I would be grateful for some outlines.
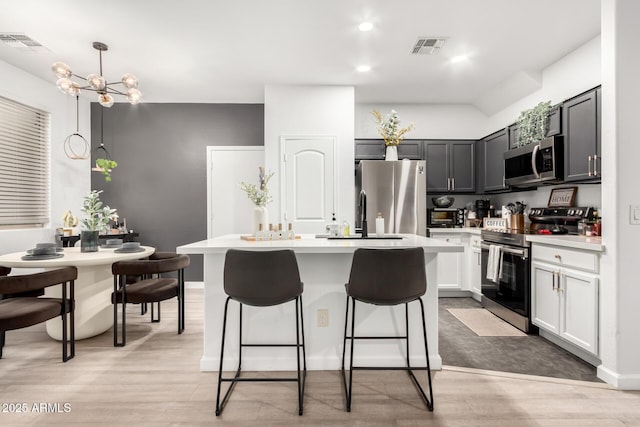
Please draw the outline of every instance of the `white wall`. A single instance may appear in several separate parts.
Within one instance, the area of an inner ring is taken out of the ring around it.
[[[56,228],[62,226],[62,215],[68,208],[79,217],[82,199],[90,187],[90,160],[71,160],[65,156],[63,143],[65,138],[76,130],[76,105],[75,98],[61,93],[56,87],[54,74],[49,82],[38,78],[0,60],[0,96],[49,112],[51,116],[51,141],[50,158],[51,188],[50,193],[51,201],[50,224],[41,229],[0,230],[0,254],[9,253],[28,249],[38,242],[53,241]],[[89,102],[80,99],[80,133],[90,142],[90,129]]]
[[[533,107],[541,101],[550,101],[555,104],[601,84],[600,38],[599,36],[542,70],[542,87],[538,90],[510,105],[493,115],[487,116],[474,106],[466,104],[357,104],[356,109],[356,138],[379,138],[371,112],[375,108],[386,115],[392,108],[398,112],[403,126],[413,122],[416,128],[407,135],[407,138],[421,139],[479,139],[515,122],[522,111]]]
[[[637,281],[640,276],[640,264],[636,258],[640,239],[640,226],[629,224],[629,205],[640,205],[640,194],[637,183],[638,168],[640,123],[638,116],[637,100],[640,95],[640,88],[637,82],[640,71],[640,59],[637,54],[637,41],[640,37],[640,29],[637,25],[637,18],[640,14],[640,3],[632,0],[602,0],[602,42],[603,46],[602,73],[603,112],[602,117],[602,157],[604,174],[602,179],[603,211],[606,218],[610,219],[603,231],[603,242],[607,249],[601,261],[601,347],[603,364],[598,370],[598,375],[620,388],[640,390],[640,341],[638,331],[640,323],[640,312],[637,305],[640,300],[640,286]]]
[[[355,217],[354,182],[354,88],[343,86],[266,86],[265,91],[265,121],[264,125],[265,139],[265,163],[267,170],[278,171],[280,166],[280,136],[337,136],[338,182],[338,192],[337,197],[339,210],[336,214],[338,218],[345,218],[353,225]],[[280,193],[274,192],[273,202],[268,206],[270,222],[284,222],[280,209]],[[280,174],[276,173],[269,185],[274,189],[280,188]]]

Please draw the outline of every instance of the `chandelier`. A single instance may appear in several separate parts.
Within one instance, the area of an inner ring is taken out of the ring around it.
[[[132,104],[137,104],[140,100],[143,94],[137,88],[138,84],[138,80],[133,74],[129,73],[124,74],[119,82],[108,83],[103,76],[102,63],[102,52],[107,51],[109,47],[105,44],[100,42],[93,42],[93,47],[99,51],[99,57],[100,65],[99,74],[93,73],[84,78],[73,73],[68,65],[61,62],[57,62],[52,65],[52,70],[58,78],[56,85],[63,92],[70,95],[78,96],[84,89],[97,92],[99,103],[105,107],[111,107],[115,101],[113,95],[122,95]],[[75,77],[86,81],[82,85],[72,80],[71,77]],[[124,85],[123,89],[116,89],[114,85]]]

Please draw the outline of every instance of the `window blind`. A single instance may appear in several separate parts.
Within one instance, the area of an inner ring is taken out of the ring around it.
[[[49,221],[49,151],[50,117],[48,113],[0,96],[0,226],[41,226]]]

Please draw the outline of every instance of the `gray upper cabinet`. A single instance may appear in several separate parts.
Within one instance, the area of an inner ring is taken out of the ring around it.
[[[357,162],[361,160],[384,160],[385,154],[385,148],[384,141],[380,139],[359,139],[355,141],[355,161]]]
[[[483,187],[483,191],[495,191],[504,190],[508,188],[505,184],[504,177],[504,154],[509,148],[509,130],[506,128],[486,137],[481,140],[481,147],[482,155],[480,156],[482,164],[480,167]]]
[[[597,179],[601,179],[601,161],[600,157],[601,149],[600,126],[600,89],[598,88],[565,101],[563,105],[563,126],[565,166],[565,181],[581,181]]]
[[[427,163],[427,193],[474,193],[476,188],[475,181],[475,141],[463,140],[450,140],[444,141],[431,140],[425,141],[424,150],[424,157]]]
[[[383,139],[355,139],[355,161],[358,162],[361,160],[384,160],[386,147]],[[422,160],[422,140],[404,140],[398,147],[398,159]]]

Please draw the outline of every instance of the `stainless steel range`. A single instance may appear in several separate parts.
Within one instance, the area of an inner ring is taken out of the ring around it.
[[[482,268],[481,272],[482,305],[491,312],[525,332],[530,333],[536,333],[538,328],[531,324],[530,249],[531,244],[526,239],[527,233],[540,234],[578,234],[578,225],[581,219],[589,219],[593,214],[593,208],[533,208],[529,210],[530,228],[515,233],[510,230],[481,230],[482,246]]]

